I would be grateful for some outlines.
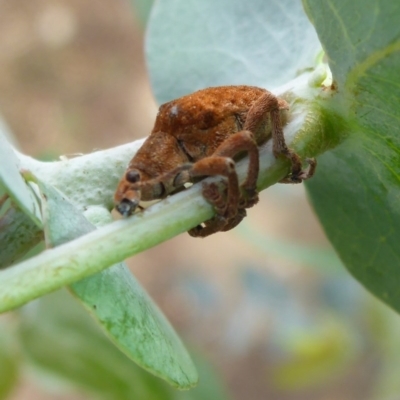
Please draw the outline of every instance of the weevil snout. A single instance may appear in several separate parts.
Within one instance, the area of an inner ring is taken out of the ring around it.
[[[139,204],[139,200],[136,199],[132,201],[126,198],[124,198],[120,203],[116,205],[116,209],[123,217],[127,217],[131,215],[135,210]]]
[[[126,186],[126,182],[122,181],[118,189],[115,194],[114,201],[116,210],[124,217],[127,217],[134,213],[140,202],[141,194],[139,190],[134,190]]]

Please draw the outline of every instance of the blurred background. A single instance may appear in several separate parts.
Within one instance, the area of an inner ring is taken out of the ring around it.
[[[341,400],[400,400],[400,325],[398,316],[371,296],[347,273],[330,246],[308,203],[303,185],[277,185],[261,193],[261,200],[239,227],[232,231],[197,240],[184,234],[128,260],[131,270],[171,321],[199,365],[200,387],[185,394],[166,388],[160,380],[140,371],[133,377],[116,373],[126,360],[112,350],[102,353],[103,337],[98,335],[99,347],[91,349],[86,337],[94,329],[87,321],[88,317],[65,293],[44,299],[35,321],[27,319],[17,335],[23,345],[18,346],[3,332],[14,332],[24,312],[0,317],[1,333],[0,353],[5,354],[0,370],[0,386],[5,398],[13,400],[40,399],[69,400],[107,398],[122,398],[102,386],[113,370],[114,385],[140,386],[143,394],[124,398],[151,399]],[[157,110],[147,75],[143,47],[145,23],[152,1],[78,0],[0,0],[0,113],[13,133],[22,152],[44,160],[52,160],[63,154],[85,153],[114,146],[146,136],[151,130]],[[53,341],[43,342],[44,328],[54,330]],[[43,358],[46,351],[59,358],[59,363]],[[69,344],[69,354],[63,353],[66,339]],[[104,355],[96,360],[92,355],[97,352]]]

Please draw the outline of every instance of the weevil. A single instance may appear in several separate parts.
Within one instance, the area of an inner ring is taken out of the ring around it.
[[[261,88],[241,85],[243,86],[230,86],[212,87],[195,92],[162,105],[159,109],[152,132],[132,159],[116,190],[114,198],[117,211],[124,217],[131,215],[139,205],[140,200],[161,199],[185,188],[186,183],[194,183],[205,177],[218,175],[224,177],[222,189],[217,183],[203,183],[203,197],[214,206],[216,215],[211,219],[189,230],[190,235],[196,237],[205,237],[216,232],[229,230],[238,225],[246,215],[246,210],[258,202],[257,181],[259,170],[259,154],[258,147],[272,137],[274,157],[287,157],[291,162],[291,172],[280,182],[287,183],[299,183],[313,176],[316,166],[316,159],[307,159],[308,167],[303,171],[300,156],[287,147],[282,129],[285,113],[289,107],[286,101]],[[247,153],[249,157],[247,176],[240,186],[235,168],[235,161]]]

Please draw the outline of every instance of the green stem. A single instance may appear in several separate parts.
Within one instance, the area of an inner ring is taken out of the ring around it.
[[[202,187],[200,183],[185,191],[172,196],[125,220],[119,220],[66,244],[46,251],[26,261],[0,272],[0,313],[19,306],[30,300],[91,275],[144,250],[154,246],[175,236],[212,217],[213,213],[212,207],[204,200],[201,193]],[[276,163],[269,149],[265,148],[262,152],[269,153],[267,157],[271,164],[263,181],[276,181],[285,174],[286,166],[283,162]],[[238,167],[240,176],[244,174],[247,160],[243,160]]]

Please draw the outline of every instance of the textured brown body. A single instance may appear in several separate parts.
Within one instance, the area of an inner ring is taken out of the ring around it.
[[[223,86],[219,87],[208,88],[166,103],[160,107],[152,132],[129,164],[130,168],[136,168],[148,174],[147,178],[153,178],[174,168],[182,162],[193,162],[212,155],[220,145],[231,135],[242,130],[249,110],[258,98],[268,91],[260,88],[248,86]],[[258,130],[264,130],[264,135],[253,132],[258,145],[265,142],[271,134],[271,127],[265,124]],[[287,107],[286,102],[282,101],[283,107]],[[149,155],[152,159],[149,165]]]
[[[290,182],[296,183],[308,177],[301,170],[301,162],[298,156],[287,148],[282,134],[282,111],[289,108],[284,100],[277,98],[265,89],[249,86],[224,86],[204,89],[162,105],[159,110],[153,130],[129,164],[127,172],[120,182],[115,195],[116,208],[127,217],[136,207],[140,199],[147,200],[162,198],[179,189],[187,182],[192,182],[208,175],[221,175],[228,178],[227,193],[218,193],[215,186],[205,188],[205,196],[215,207],[220,219],[231,220],[231,224],[225,225],[230,228],[238,224],[245,214],[244,208],[252,206],[258,199],[255,186],[258,174],[258,153],[257,146],[265,142],[272,134],[274,138],[274,154],[290,158],[292,162],[292,172]],[[249,175],[244,185],[247,194],[244,199],[238,186],[237,178],[232,159],[236,159],[246,152],[250,155]],[[242,201],[229,208],[225,203]],[[207,236],[203,234],[193,234],[197,236]],[[228,230],[220,227],[215,230]]]

